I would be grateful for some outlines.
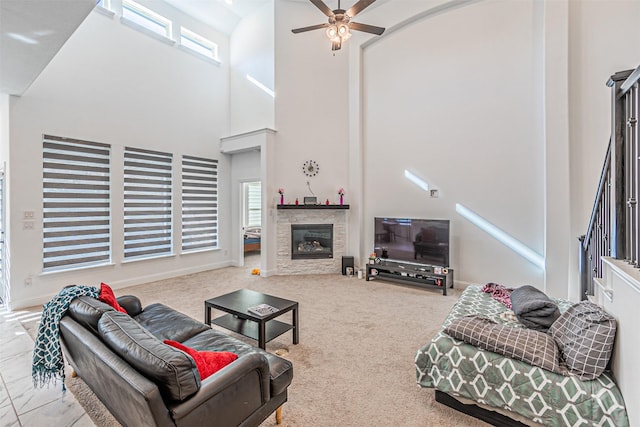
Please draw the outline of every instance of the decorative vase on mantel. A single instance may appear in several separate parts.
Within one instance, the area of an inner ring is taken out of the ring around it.
[[[284,195],[282,194],[280,194],[280,205],[284,205]]]
[[[343,196],[342,194],[340,195],[339,204],[342,205],[343,205]]]

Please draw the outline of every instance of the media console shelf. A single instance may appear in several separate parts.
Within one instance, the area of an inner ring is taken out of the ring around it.
[[[427,265],[408,263],[397,261],[381,260],[379,264],[366,264],[366,280],[368,281],[373,278],[379,278],[427,288],[434,287],[438,287],[442,288],[443,295],[447,296],[447,288],[453,288],[454,283],[453,279],[454,275],[453,269],[449,268]]]

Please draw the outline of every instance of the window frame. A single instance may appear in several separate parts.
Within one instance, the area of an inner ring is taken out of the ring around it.
[[[179,47],[183,50],[203,59],[211,61],[220,65],[221,62],[219,58],[219,48],[218,44],[194,32],[183,26],[180,26],[180,32]],[[202,48],[202,50],[189,46],[191,43]],[[185,44],[185,39],[190,43]],[[209,54],[203,52],[205,51]]]
[[[243,182],[243,189],[244,201],[243,228],[252,227],[261,227],[262,205],[262,189],[260,181]],[[258,198],[257,203],[255,200],[251,201],[252,190],[258,192]],[[255,216],[255,211],[258,211],[258,223],[251,222],[251,218]],[[257,208],[251,206],[257,204]],[[254,215],[250,214],[254,211]],[[258,187],[256,189],[251,187]]]
[[[218,180],[219,160],[187,155],[183,155],[181,161],[182,182],[181,187],[181,253],[189,253],[219,249],[219,187]]]
[[[124,147],[123,198],[124,203],[123,256],[124,262],[153,259],[174,255],[173,210],[173,184],[174,180],[173,163],[173,153],[128,147]]]
[[[112,152],[111,145],[101,143],[54,136],[45,134],[42,138],[43,183],[42,200],[42,273],[66,271],[112,264],[112,245],[111,160]]]
[[[121,22],[131,27],[168,43],[175,44],[175,40],[173,40],[172,35],[173,21],[158,13],[139,4],[131,0],[122,0],[122,9]],[[130,13],[135,16],[127,16]]]

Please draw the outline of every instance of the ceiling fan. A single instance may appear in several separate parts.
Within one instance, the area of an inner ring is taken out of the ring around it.
[[[351,37],[351,30],[355,30],[373,34],[380,35],[385,31],[385,28],[350,21],[351,19],[368,6],[377,0],[358,0],[352,7],[347,10],[341,9],[339,0],[338,1],[338,9],[332,10],[321,0],[309,0],[313,4],[325,14],[329,18],[327,23],[294,29],[291,31],[295,34],[318,29],[326,28],[326,34],[332,43],[332,52],[340,49],[343,41],[345,41]]]

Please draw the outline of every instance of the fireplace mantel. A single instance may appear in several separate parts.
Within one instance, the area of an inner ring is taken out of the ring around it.
[[[349,209],[349,205],[347,204],[340,205],[336,204],[322,205],[323,204],[310,205],[298,204],[300,205],[290,204],[279,204],[276,209],[316,209],[320,210],[333,209]]]

